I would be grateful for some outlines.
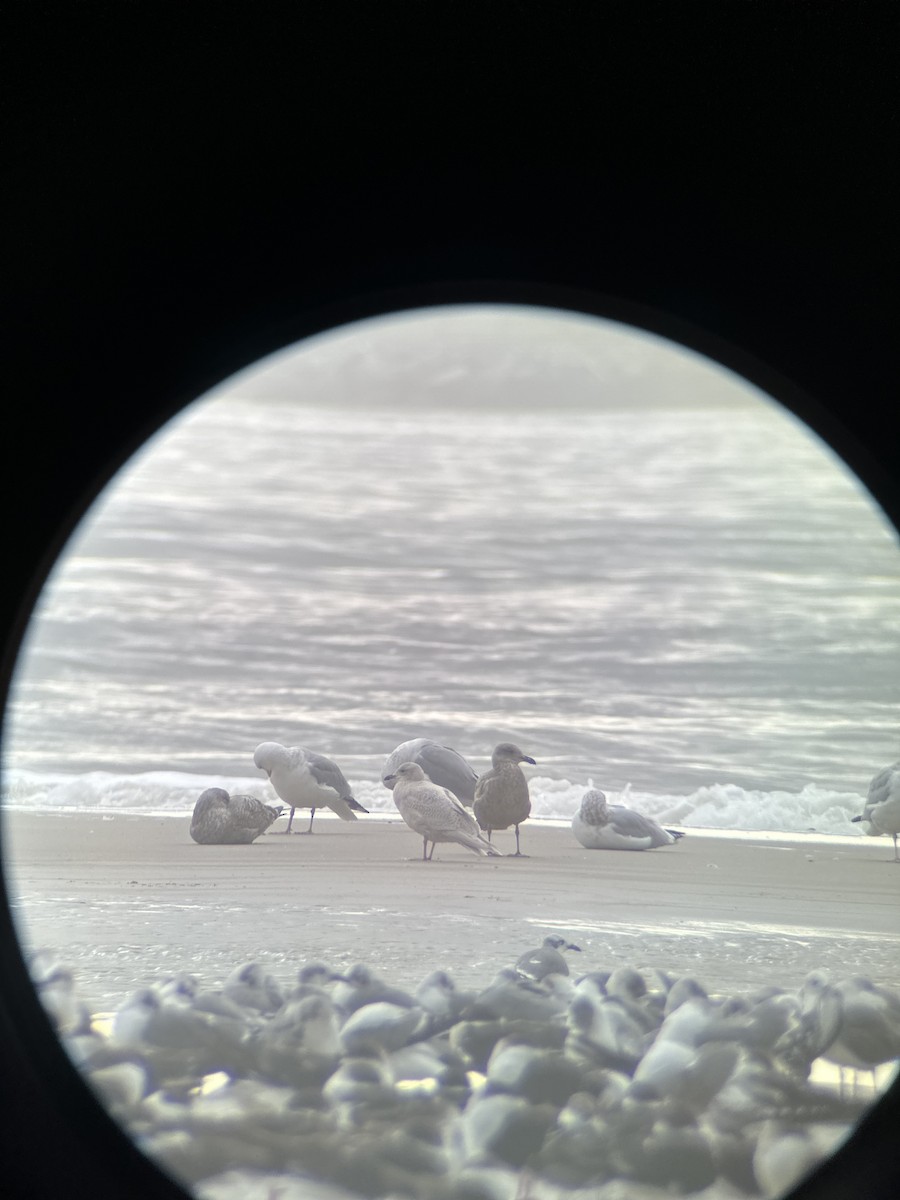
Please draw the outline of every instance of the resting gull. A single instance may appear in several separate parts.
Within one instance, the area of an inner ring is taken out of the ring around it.
[[[310,826],[304,833],[311,833],[316,808],[328,807],[344,821],[356,821],[355,813],[368,811],[353,798],[349,784],[336,764],[325,756],[302,748],[284,746],[274,742],[264,742],[257,747],[254,754],[254,764],[265,771],[278,795],[291,809],[287,829],[283,832],[290,833],[295,808],[311,808]]]
[[[894,847],[894,861],[900,862],[900,853],[898,853],[898,834],[900,834],[900,760],[875,775],[870,784],[866,803],[863,813],[851,819],[854,823],[864,821],[870,822],[878,832],[891,835]]]
[[[401,764],[388,780],[393,785],[393,795],[396,806],[406,824],[423,837],[423,861],[431,861],[436,842],[451,842],[459,844],[483,855],[500,855],[480,834],[475,819],[452,793],[428,780],[422,768],[415,762],[406,762]],[[431,853],[426,852],[430,841],[432,845]]]
[[[451,791],[461,801],[471,808],[474,797],[478,775],[466,760],[455,750],[430,739],[416,738],[405,742],[395,748],[386,760],[382,769],[382,781],[387,788],[393,789],[392,777],[401,763],[410,761],[418,764],[432,782]]]
[[[283,812],[283,806],[269,806],[257,798],[249,795],[230,795],[225,789],[213,787],[206,790],[200,795],[194,807],[190,829],[190,836],[197,844],[249,844],[266,831]]]
[[[562,954],[562,950],[580,951],[581,948],[558,935],[549,935],[544,938],[541,946],[521,955],[515,965],[515,969],[521,974],[539,982],[551,974],[569,975],[569,966]]]
[[[521,856],[519,837],[519,825],[530,815],[531,805],[527,780],[519,765],[523,761],[535,766],[535,760],[522,752],[514,743],[499,743],[492,753],[492,767],[480,777],[476,786],[473,807],[479,826],[487,832],[489,841],[494,830],[505,830],[511,825],[515,827],[516,847],[515,856]]]
[[[672,844],[682,837],[682,833],[665,829],[656,822],[624,806],[608,804],[604,793],[596,789],[589,789],[582,798],[580,810],[572,819],[572,832],[583,847],[590,849],[630,850],[643,850]]]

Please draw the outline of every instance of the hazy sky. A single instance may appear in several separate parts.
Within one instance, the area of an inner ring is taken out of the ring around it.
[[[246,371],[224,386],[227,390],[274,399],[345,404],[354,402],[539,405],[557,404],[578,405],[730,405],[765,400],[764,394],[732,372],[674,343],[615,322],[548,309],[505,306],[453,306],[373,319],[312,338]]]

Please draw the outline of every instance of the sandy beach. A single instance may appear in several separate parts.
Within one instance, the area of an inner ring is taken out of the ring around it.
[[[198,846],[188,837],[189,818],[77,813],[57,814],[13,812],[3,814],[3,852],[7,891],[25,947],[52,946],[75,971],[80,989],[95,1010],[107,1010],[162,973],[187,968],[215,986],[237,962],[256,958],[287,983],[305,961],[321,959],[338,968],[362,960],[407,987],[438,966],[448,969],[461,985],[486,984],[496,971],[557,930],[581,946],[572,970],[610,969],[625,963],[693,974],[714,992],[737,991],[767,983],[796,987],[808,971],[861,972],[886,985],[900,987],[900,865],[892,863],[889,839],[861,839],[853,844],[791,838],[715,837],[692,831],[675,846],[641,854],[582,850],[568,829],[531,822],[521,832],[526,858],[482,858],[456,846],[438,846],[433,863],[421,862],[421,841],[399,820],[346,823],[318,816],[312,837],[269,833],[248,846]],[[502,851],[513,847],[512,832],[496,835]]]

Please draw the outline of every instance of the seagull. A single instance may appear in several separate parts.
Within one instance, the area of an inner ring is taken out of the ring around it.
[[[848,1129],[844,1123],[818,1124],[796,1124],[770,1118],[761,1124],[752,1159],[753,1172],[764,1197],[782,1197],[816,1167],[831,1155],[848,1136]]]
[[[237,965],[225,980],[222,989],[222,994],[233,1003],[243,1009],[265,1014],[277,1012],[284,1003],[284,996],[276,979],[258,962],[253,961]]]
[[[822,1056],[839,1067],[862,1071],[874,1072],[880,1065],[900,1058],[900,996],[875,984],[865,976],[857,975],[837,982],[834,986],[841,999],[841,1019],[834,1041],[823,1051]]]
[[[477,993],[470,1007],[466,1012],[466,1016],[475,1020],[521,1020],[541,1022],[553,1022],[562,1017],[566,1007],[545,985],[527,978],[513,967],[507,967],[500,970],[488,987]]]
[[[884,833],[892,836],[894,848],[894,861],[900,862],[900,850],[898,850],[898,834],[900,834],[900,760],[875,775],[870,784],[865,807],[863,813],[850,819],[855,823],[866,821],[871,823],[879,833]]]
[[[393,777],[398,767],[404,762],[415,762],[421,767],[430,781],[450,791],[466,806],[471,807],[478,777],[477,773],[457,751],[430,739],[416,738],[405,742],[396,747],[386,760],[382,769],[382,783],[393,791]]]
[[[271,806],[251,795],[230,795],[222,788],[215,787],[204,790],[194,806],[189,836],[198,844],[249,844],[266,831],[283,812],[283,805]]]
[[[541,946],[520,956],[515,965],[515,969],[521,974],[537,981],[543,980],[547,975],[556,974],[567,976],[569,972],[569,967],[560,950],[580,951],[581,948],[558,935],[548,935],[543,941]]]
[[[581,845],[588,849],[643,850],[672,844],[684,835],[680,832],[665,829],[656,822],[622,805],[609,805],[603,792],[597,789],[590,789],[583,795],[579,812],[572,818],[572,831]]]
[[[409,1008],[384,1001],[380,1001],[360,1007],[346,1019],[340,1031],[340,1041],[345,1053],[354,1054],[361,1052],[382,1050],[388,1052],[400,1050],[408,1041],[423,1019],[423,1012],[419,1007]]]
[[[295,808],[311,808],[310,824],[305,833],[311,833],[316,808],[329,807],[344,821],[356,821],[355,812],[369,812],[353,798],[349,784],[336,764],[325,756],[302,748],[293,747],[289,748],[274,742],[263,742],[254,751],[254,764],[266,772],[277,794],[291,809],[286,833],[290,833]]]
[[[515,827],[516,849],[514,856],[522,857],[519,840],[519,825],[530,816],[531,804],[527,781],[519,765],[523,761],[535,766],[535,760],[522,752],[514,743],[499,743],[492,752],[492,767],[479,778],[476,786],[473,807],[479,826],[487,832],[489,841],[493,830],[505,830],[511,825]]]
[[[418,1002],[413,996],[379,977],[370,967],[363,963],[358,963],[353,966],[341,977],[333,993],[333,999],[337,1008],[347,1017],[366,1005],[382,1002],[405,1008],[414,1008]]]
[[[436,842],[454,842],[485,856],[498,856],[499,852],[482,837],[473,816],[450,791],[431,782],[417,763],[408,761],[401,764],[385,782],[393,783],[394,801],[401,816],[408,826],[423,837],[423,861],[431,861]],[[432,845],[431,853],[426,850],[430,841]]]

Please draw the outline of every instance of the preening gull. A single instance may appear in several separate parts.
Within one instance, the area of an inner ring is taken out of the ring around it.
[[[515,856],[521,856],[519,837],[519,825],[530,816],[531,804],[527,781],[519,765],[523,761],[535,766],[535,760],[522,752],[514,743],[499,743],[492,753],[492,767],[480,777],[476,786],[473,807],[479,826],[487,832],[489,841],[494,830],[505,830],[511,825],[515,827],[516,845]]]
[[[190,829],[190,836],[197,844],[249,844],[266,831],[283,812],[283,806],[269,806],[254,796],[240,794],[231,796],[223,788],[209,788],[200,795],[194,807]]]
[[[387,758],[382,769],[382,781],[387,788],[393,789],[393,776],[403,762],[415,762],[421,767],[430,781],[450,791],[461,801],[471,808],[478,777],[477,773],[457,751],[430,739],[418,738],[401,743]]]
[[[257,747],[253,757],[255,765],[266,772],[277,794],[291,809],[286,833],[290,832],[295,808],[311,808],[310,824],[305,833],[311,833],[314,815],[317,808],[328,807],[344,821],[356,821],[355,813],[368,811],[353,798],[349,784],[336,764],[325,756],[302,748],[288,747],[272,742],[264,742]]]
[[[665,829],[656,822],[624,806],[608,804],[604,793],[596,789],[589,789],[582,798],[580,810],[572,819],[572,830],[579,843],[587,849],[643,850],[672,844],[682,837],[682,833]]]
[[[875,775],[870,784],[866,803],[863,813],[851,819],[854,823],[862,821],[870,822],[878,832],[891,835],[894,847],[894,861],[900,862],[900,853],[898,853],[898,834],[900,834],[900,760]]]
[[[481,854],[498,856],[498,852],[480,834],[475,820],[458,799],[449,791],[429,781],[421,767],[412,761],[401,764],[388,780],[394,784],[393,793],[396,806],[406,824],[423,837],[423,860],[430,862],[436,842],[454,842]],[[430,854],[426,851],[429,841],[433,844]]]

